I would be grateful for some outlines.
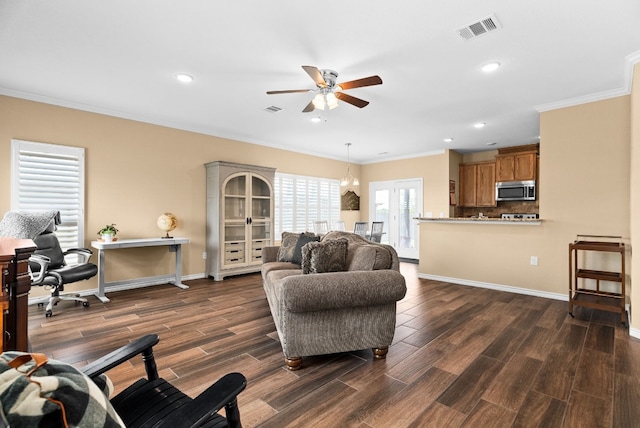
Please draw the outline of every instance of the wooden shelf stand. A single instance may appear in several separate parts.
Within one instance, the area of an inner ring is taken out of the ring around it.
[[[620,313],[621,323],[626,325],[626,311],[625,306],[626,302],[625,285],[625,243],[617,242],[577,240],[569,245],[569,314],[573,317],[573,306],[579,306],[588,307],[594,309]],[[620,271],[616,272],[590,269],[580,267],[579,254],[583,251],[620,253]],[[617,284],[619,292],[603,291],[600,285],[601,281]],[[595,280],[595,288],[580,287],[581,283],[586,282],[581,280]]]

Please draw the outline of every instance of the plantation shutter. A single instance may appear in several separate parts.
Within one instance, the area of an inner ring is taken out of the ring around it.
[[[12,196],[11,207],[12,211],[34,212],[52,210],[60,211],[62,223],[55,232],[64,251],[70,248],[84,247],[84,148],[73,147],[17,140],[12,140],[12,180],[11,184]]]
[[[276,173],[274,186],[275,192],[275,236],[278,241],[283,231],[296,232],[313,231],[313,221],[326,220],[331,226],[340,219],[340,188],[338,180],[288,174]]]

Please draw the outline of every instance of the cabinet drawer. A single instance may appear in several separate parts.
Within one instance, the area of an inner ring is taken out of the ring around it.
[[[224,249],[226,251],[224,252],[236,250],[240,250],[244,251],[244,242],[232,242],[228,243],[225,243]]]
[[[230,251],[225,251],[224,258],[224,265],[228,265],[245,263],[245,255],[243,250],[241,251],[237,251],[234,250]]]
[[[234,249],[226,250],[225,253],[225,258],[244,257],[244,249],[242,248],[236,248]]]
[[[240,257],[236,258],[225,259],[224,266],[229,266],[239,264],[244,264],[245,262],[245,261],[244,257],[238,258]]]

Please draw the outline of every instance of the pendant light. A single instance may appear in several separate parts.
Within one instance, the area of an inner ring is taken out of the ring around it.
[[[346,174],[342,179],[340,183],[342,187],[348,186],[351,184],[355,186],[359,186],[359,180],[351,174],[350,169],[350,153],[349,149],[351,145],[351,143],[346,143],[347,149],[347,170]]]

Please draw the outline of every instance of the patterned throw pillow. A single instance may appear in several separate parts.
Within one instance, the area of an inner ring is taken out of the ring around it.
[[[283,262],[292,262],[294,253],[298,239],[301,235],[298,233],[286,232],[282,232],[282,238],[280,246],[278,252],[278,261]]]
[[[346,270],[346,266],[348,242],[347,238],[340,238],[338,239],[326,240],[319,242],[312,242],[305,245],[302,249],[302,264],[303,274],[316,273],[337,272]]]

